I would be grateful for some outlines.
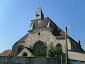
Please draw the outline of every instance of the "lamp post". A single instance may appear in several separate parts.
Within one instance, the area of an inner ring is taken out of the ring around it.
[[[67,37],[67,26],[65,29],[65,37],[66,49],[66,54],[65,61],[66,59],[66,64],[68,64],[68,48]]]

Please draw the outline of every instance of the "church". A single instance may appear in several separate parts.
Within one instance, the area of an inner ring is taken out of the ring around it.
[[[37,9],[34,15],[31,20],[30,28],[28,32],[28,33],[15,43],[12,47],[12,56],[20,56],[18,57],[24,56],[31,57],[34,51],[32,50],[35,49],[38,44],[42,44],[41,45],[46,42],[48,47],[46,48],[49,49],[52,47],[50,46],[61,46],[63,54],[64,53],[66,53],[66,49],[65,36],[65,32],[59,27],[48,17],[44,18],[44,15],[41,9],[42,8],[37,8]],[[85,61],[85,52],[81,47],[80,42],[81,41],[77,42],[68,35],[67,34],[68,49],[68,58],[71,59],[81,61]]]

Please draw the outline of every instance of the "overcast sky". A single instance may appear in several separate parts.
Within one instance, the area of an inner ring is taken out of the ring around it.
[[[0,0],[0,52],[1,52],[8,49],[12,49],[13,44],[26,34],[27,34],[29,29],[30,29],[30,25],[32,17],[33,16],[35,12],[38,7],[42,7],[41,8],[43,12],[45,17],[47,16],[52,20],[53,20],[55,24],[59,26],[59,27],[65,31],[65,27],[67,26],[68,27],[71,25],[70,29],[69,27],[68,30],[68,35],[72,37],[74,40],[78,42],[79,39],[81,42],[81,46],[85,51],[85,0]]]

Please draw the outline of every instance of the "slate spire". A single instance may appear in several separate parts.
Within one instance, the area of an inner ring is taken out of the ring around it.
[[[44,18],[44,14],[42,12],[41,8],[37,8],[37,9],[33,17],[32,16],[32,20],[41,20],[39,19],[43,20]]]
[[[44,18],[44,14],[42,12],[41,8],[37,8],[37,9],[34,15],[31,20],[30,29],[31,30],[35,28]]]

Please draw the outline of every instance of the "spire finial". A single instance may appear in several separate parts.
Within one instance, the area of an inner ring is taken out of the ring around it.
[[[49,15],[45,16],[48,17],[48,16]]]
[[[41,8],[41,2],[39,0],[39,8]]]

